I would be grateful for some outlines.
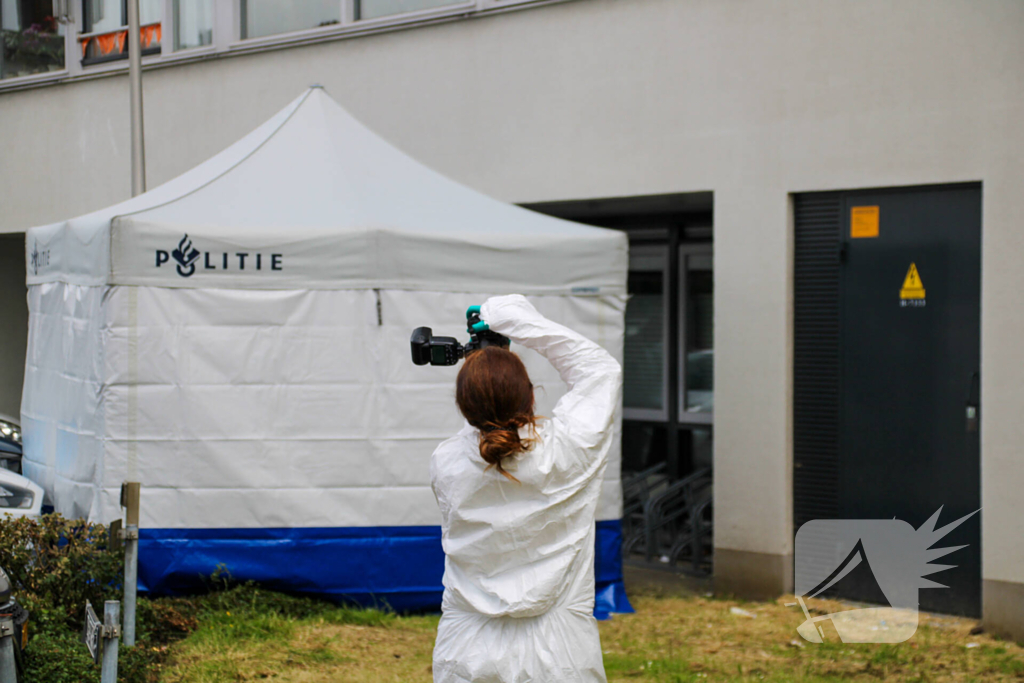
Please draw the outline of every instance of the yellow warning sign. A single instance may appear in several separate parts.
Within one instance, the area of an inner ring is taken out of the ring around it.
[[[900,299],[925,299],[925,290],[915,263],[911,263],[900,292]]]
[[[879,206],[856,206],[851,208],[850,233],[851,238],[876,238],[879,234]]]

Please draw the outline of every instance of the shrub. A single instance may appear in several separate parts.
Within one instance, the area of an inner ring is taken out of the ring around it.
[[[12,582],[12,595],[30,612],[29,641],[24,653],[24,682],[29,683],[91,683],[99,681],[99,668],[93,662],[80,638],[86,600],[90,601],[98,614],[102,615],[104,600],[122,598],[124,553],[109,550],[107,529],[102,525],[69,520],[57,514],[49,514],[37,519],[0,516],[0,566],[6,570]],[[119,666],[119,673],[127,670],[129,676],[120,675],[118,680],[145,683],[153,679],[146,664],[153,658],[124,648],[118,659],[128,659]]]
[[[37,519],[4,517],[0,522],[0,566],[6,570],[12,582],[14,595],[32,614],[32,627],[37,630],[48,631],[62,626],[77,632],[83,625],[85,601],[89,600],[100,615],[106,599],[121,599],[124,553],[108,550],[107,529],[102,525],[68,520],[57,514],[49,514]]]
[[[101,616],[105,599],[122,599],[124,553],[108,549],[107,529],[103,525],[68,520],[54,513],[37,519],[15,518],[0,514],[0,564],[11,578],[13,596],[30,611],[29,641],[24,654],[24,683],[99,683],[99,668],[92,661],[80,639],[86,599]],[[291,596],[262,589],[255,584],[234,582],[223,567],[209,579],[207,594],[189,598],[161,598],[155,601],[140,597],[136,614],[136,647],[119,649],[118,676],[119,683],[155,683],[170,644],[198,630],[201,621],[206,627],[197,633],[249,640],[279,639],[287,636],[296,620],[318,617],[330,623],[387,626],[396,616],[388,611],[341,607],[308,597]]]
[[[34,634],[25,652],[24,663],[24,679],[26,683],[99,683],[100,673],[77,634],[65,629],[61,631],[46,631]]]

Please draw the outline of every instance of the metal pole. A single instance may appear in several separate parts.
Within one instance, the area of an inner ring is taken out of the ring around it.
[[[137,539],[138,526],[130,526],[126,529],[129,534],[134,530],[136,534],[136,538],[126,540],[125,551],[125,583],[124,596],[125,600],[124,619],[124,642],[127,647],[133,647],[135,643],[135,616],[137,585],[137,575],[138,543]]]
[[[102,636],[102,642],[101,683],[117,683],[117,674],[118,658],[120,605],[118,601],[106,601],[104,605],[104,622]]]
[[[0,683],[18,683],[14,637],[15,631],[13,618],[8,616],[0,620]]]
[[[132,197],[146,191],[143,116],[143,102],[141,72],[141,46],[140,35],[141,31],[139,5],[139,0],[128,0],[128,25],[129,73],[131,125],[131,143]]]
[[[124,496],[123,504],[126,509],[125,548],[124,591],[124,642],[127,647],[133,647],[135,643],[138,551],[140,488],[140,482],[125,482],[123,486]]]

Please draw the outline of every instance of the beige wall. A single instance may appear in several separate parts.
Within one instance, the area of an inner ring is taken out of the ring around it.
[[[261,122],[312,83],[320,83],[365,123],[415,157],[459,180],[507,201],[533,201],[713,190],[715,202],[716,310],[716,543],[719,547],[786,558],[791,552],[791,235],[789,194],[798,191],[970,181],[983,181],[983,426],[984,577],[1024,584],[1024,545],[1017,531],[1024,477],[1020,451],[1024,438],[1024,305],[1024,124],[1024,3],[1019,0],[773,0],[580,0],[504,15],[147,72],[145,86],[148,173],[151,185],[170,178],[218,151]],[[127,81],[120,77],[0,95],[0,142],[6,162],[0,165],[0,228],[10,231],[76,214],[128,197]]]

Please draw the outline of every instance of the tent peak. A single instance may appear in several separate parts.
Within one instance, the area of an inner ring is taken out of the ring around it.
[[[257,129],[208,161],[144,194],[86,216],[32,230],[26,241],[29,285],[72,277],[74,282],[188,287],[289,288],[293,287],[423,289],[434,291],[510,291],[562,293],[588,287],[616,293],[624,290],[628,241],[624,233],[564,221],[500,202],[448,178],[408,156],[359,122],[321,87],[311,87]],[[49,268],[36,268],[30,256],[37,241],[42,251],[67,243],[63,257],[53,256]]]

